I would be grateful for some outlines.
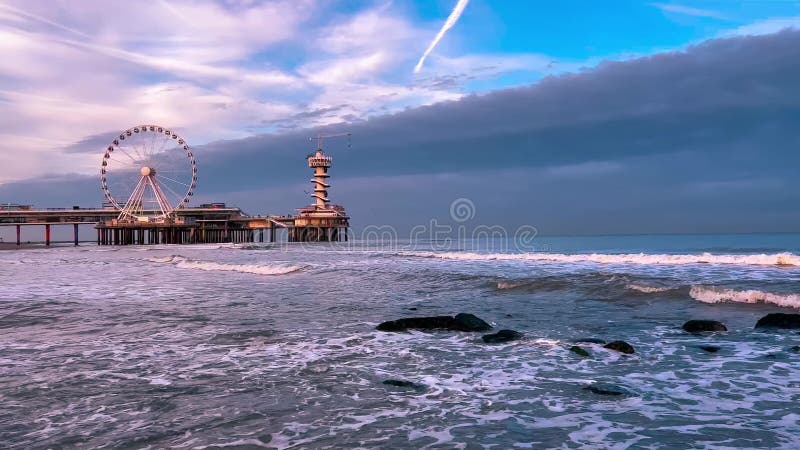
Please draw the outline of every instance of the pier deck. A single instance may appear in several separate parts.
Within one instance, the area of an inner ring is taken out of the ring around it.
[[[348,237],[349,217],[332,210],[327,214],[316,214],[312,218],[308,214],[297,216],[248,216],[237,207],[203,207],[178,209],[169,221],[118,221],[119,211],[112,209],[87,209],[75,207],[71,209],[0,209],[0,226],[16,226],[16,244],[21,245],[21,227],[44,227],[44,244],[51,245],[51,226],[73,226],[74,245],[79,245],[79,225],[94,224],[97,231],[97,245],[193,244],[207,243],[276,242],[278,231],[283,228],[287,230],[286,237],[289,242],[313,242],[346,241]]]

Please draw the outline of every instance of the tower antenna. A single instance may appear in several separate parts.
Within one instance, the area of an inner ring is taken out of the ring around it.
[[[323,141],[324,139],[340,137],[347,137],[348,147],[349,149],[351,146],[351,139],[352,133],[348,132],[346,133],[333,134],[327,135],[319,134],[315,137],[309,137],[309,141],[317,141],[317,150],[323,150]]]

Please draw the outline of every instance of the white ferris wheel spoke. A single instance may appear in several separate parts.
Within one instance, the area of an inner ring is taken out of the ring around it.
[[[177,180],[167,177],[163,175],[157,175],[157,178],[162,178],[173,182],[190,188],[191,186],[188,184],[186,184]]]
[[[130,158],[133,163],[135,164],[138,162],[127,152],[126,152],[124,148],[120,146],[118,149],[120,151]]]
[[[155,195],[163,214],[167,214],[171,213],[173,208],[171,206],[169,200],[160,188],[160,186],[151,178],[153,177],[148,177],[149,183],[155,194]]]
[[[127,162],[115,159],[112,157],[110,157],[106,160],[128,167],[134,167],[134,164],[132,163]]]
[[[156,154],[162,153],[170,139],[170,138],[165,135],[159,135],[161,139],[160,140],[160,144],[158,149],[153,152]]]
[[[171,188],[166,184],[164,184],[164,187],[171,193],[176,197],[176,203],[178,203],[175,207],[175,209],[179,208],[182,206],[184,197],[178,194]]]
[[[137,144],[132,146],[132,149],[135,153],[139,159],[140,162],[144,161],[147,159],[142,152],[144,151],[141,144]]]
[[[150,156],[154,147],[154,142],[156,138],[156,134],[152,132],[148,134],[149,138],[149,139],[146,140],[144,147],[144,151],[146,155]]]
[[[154,132],[148,132],[148,138],[143,144],[143,154],[145,158],[150,157],[153,153],[154,142],[157,136]]]

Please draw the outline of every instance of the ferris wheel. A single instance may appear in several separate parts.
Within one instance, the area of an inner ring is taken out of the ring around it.
[[[166,219],[176,210],[186,206],[194,192],[197,180],[197,169],[193,154],[187,143],[173,131],[157,125],[142,125],[125,130],[107,147],[103,157],[101,169],[101,185],[106,198],[120,213],[118,219],[144,221]]]

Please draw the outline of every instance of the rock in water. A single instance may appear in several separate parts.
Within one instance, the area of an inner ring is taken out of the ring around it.
[[[613,350],[626,354],[631,354],[635,353],[634,347],[628,343],[624,341],[614,341],[604,345],[604,349],[605,348]]]
[[[597,382],[583,388],[599,395],[619,396],[634,395],[629,391],[621,386],[616,385],[608,383],[603,383]]]
[[[469,314],[461,313],[454,317],[450,316],[440,316],[426,317],[406,318],[384,322],[378,325],[376,329],[380,331],[391,332],[402,332],[410,329],[427,330],[441,329],[459,331],[486,331],[492,328],[490,325],[476,316]]]
[[[460,331],[486,331],[491,330],[492,326],[475,315],[467,313],[460,313],[453,318],[454,322],[454,329]]]
[[[683,324],[682,328],[686,331],[691,333],[706,332],[712,332],[727,331],[726,326],[720,322],[712,320],[690,320]]]
[[[576,342],[581,343],[590,343],[603,345],[606,344],[606,341],[602,339],[596,338],[584,338],[576,340]]]
[[[384,322],[378,325],[376,329],[380,331],[395,332],[406,331],[409,329],[421,329],[425,330],[436,329],[450,329],[453,325],[453,317],[449,316],[434,316],[432,317],[427,317],[407,318]]]
[[[482,336],[482,340],[486,343],[502,343],[517,340],[523,337],[523,334],[519,332],[512,330],[504,329],[493,334],[489,334]]]
[[[710,345],[702,345],[698,347],[705,351],[710,353],[714,353],[718,352],[721,348],[722,347]]]
[[[411,388],[416,390],[420,390],[424,389],[424,386],[410,381],[394,379],[388,379],[382,382],[384,383],[382,384],[397,387],[407,388]]]
[[[577,346],[571,346],[570,351],[579,355],[583,357],[588,357],[590,356],[589,352],[582,348],[582,347],[575,345]]]
[[[758,320],[754,328],[771,328],[792,329],[796,329],[800,328],[800,314],[774,313],[770,313]]]

